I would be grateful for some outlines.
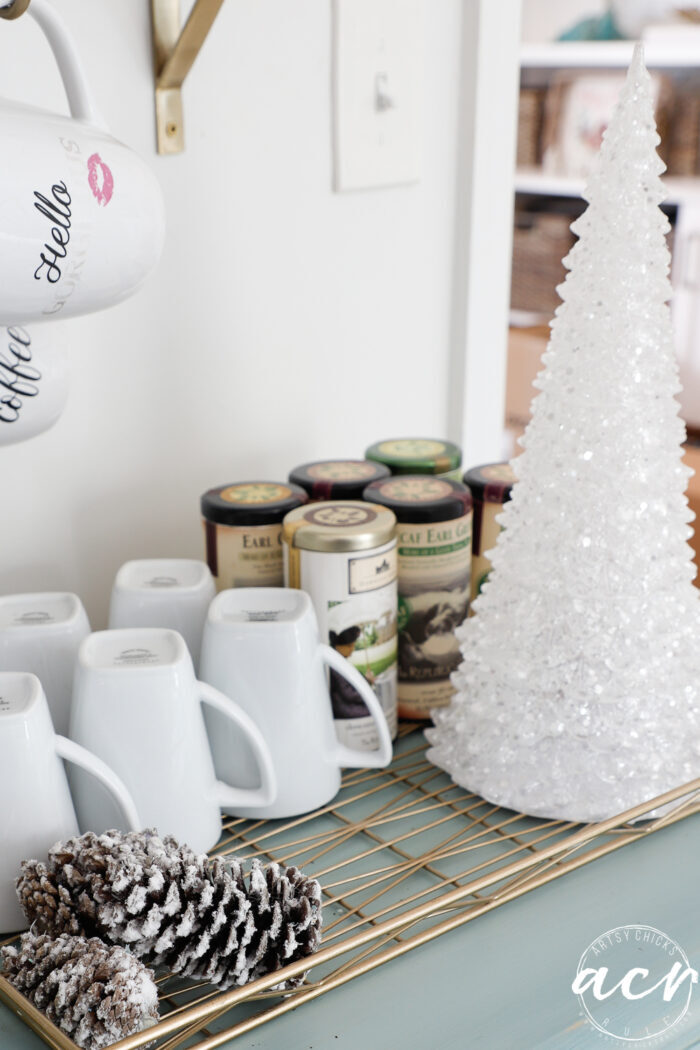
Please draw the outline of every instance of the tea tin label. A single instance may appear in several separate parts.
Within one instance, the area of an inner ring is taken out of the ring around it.
[[[330,461],[312,465],[307,468],[308,475],[315,479],[337,481],[361,480],[367,478],[372,479],[376,473],[376,468],[373,464],[363,461],[340,461],[334,462]]]
[[[394,582],[397,577],[397,556],[395,547],[385,553],[369,557],[351,557],[349,561],[349,594],[356,594],[376,590]]]
[[[271,483],[244,483],[230,486],[219,492],[219,498],[229,503],[236,504],[248,504],[257,505],[276,502],[292,496],[292,491],[284,485]]]
[[[378,491],[389,499],[409,503],[423,502],[428,503],[447,498],[453,494],[453,488],[448,482],[428,476],[413,477],[409,476],[403,477],[399,476],[383,483],[378,486]]]
[[[212,547],[216,552],[216,564],[212,566],[212,558],[208,559],[218,591],[235,587],[280,587],[284,585],[284,575],[281,530],[281,524],[262,526],[229,526],[205,522],[205,529],[215,530],[214,544],[206,544],[209,551]]]
[[[351,503],[341,504],[331,503],[327,505],[311,508],[303,513],[304,520],[310,523],[340,529],[368,524],[376,520],[378,516],[377,512],[370,508]]]
[[[446,451],[446,447],[443,442],[427,439],[401,439],[382,442],[378,445],[378,451],[382,454],[409,459],[417,459],[426,457],[438,456]]]
[[[410,718],[429,718],[431,708],[446,705],[454,692],[449,676],[461,662],[460,644],[454,632],[467,616],[470,597],[472,512],[462,517],[442,522],[423,524],[399,523],[398,528],[399,646],[398,699],[400,716]]]

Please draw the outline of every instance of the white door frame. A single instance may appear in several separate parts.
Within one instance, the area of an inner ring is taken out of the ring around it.
[[[505,388],[512,249],[513,206],[519,87],[520,16],[522,0],[463,0],[461,77],[455,233],[448,402],[448,434],[463,447],[466,467],[503,458],[504,447]]]

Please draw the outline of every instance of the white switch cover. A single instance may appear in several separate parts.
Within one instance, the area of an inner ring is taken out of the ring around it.
[[[335,191],[364,189],[419,181],[421,175],[423,143],[424,0],[334,0],[334,112]]]

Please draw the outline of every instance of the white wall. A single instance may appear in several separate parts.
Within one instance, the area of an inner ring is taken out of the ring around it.
[[[175,158],[155,154],[147,0],[91,3],[55,0],[76,39],[97,99],[114,134],[146,156],[164,187],[170,221],[161,268],[137,297],[103,314],[63,322],[71,342],[72,392],[65,414],[53,430],[24,444],[0,448],[0,592],[67,588],[81,594],[95,627],[104,626],[110,582],[118,565],[132,556],[202,556],[198,498],[211,485],[255,477],[283,479],[291,466],[314,457],[361,455],[371,440],[403,433],[442,434],[446,427],[459,70],[460,0],[427,4],[425,177],[418,186],[344,195],[331,193],[330,3],[325,0],[237,0],[226,3],[185,87],[186,153]],[[51,54],[33,22],[25,16],[16,22],[0,22],[0,95],[66,109]]]

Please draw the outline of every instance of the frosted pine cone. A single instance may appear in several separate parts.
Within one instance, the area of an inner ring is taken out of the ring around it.
[[[320,943],[321,886],[292,867],[286,869],[274,863],[265,868],[255,860],[247,883],[240,862],[198,855],[169,837],[161,839],[152,831],[124,834],[112,831],[98,837],[92,833],[55,845],[49,852],[48,865],[33,860],[24,862],[17,886],[19,899],[29,922],[37,929],[52,933],[79,931],[129,948],[142,962],[222,986],[241,985],[313,953]]]
[[[23,874],[17,881],[17,891],[23,911],[31,923],[35,916],[37,920],[35,929],[51,933],[55,936],[61,933],[81,935],[84,929],[76,915],[71,897],[66,888],[56,882],[48,872],[44,864],[33,860],[22,863]]]
[[[152,972],[124,948],[106,945],[97,938],[89,939],[62,934],[56,939],[31,933],[23,934],[19,948],[7,947],[0,950],[5,978],[81,1047],[87,1050],[101,1050],[123,1038],[151,1026],[158,1020],[158,1000]]]
[[[253,861],[247,892],[240,863],[235,861],[229,865],[229,872],[250,901],[252,913],[255,917],[255,932],[245,950],[245,962],[243,970],[249,974],[246,980],[253,980],[296,960],[314,953],[320,944],[322,911],[321,888],[317,880],[308,878],[294,866],[286,868],[274,862],[264,868],[258,861]],[[302,976],[286,982],[286,987],[294,986],[304,980]]]

